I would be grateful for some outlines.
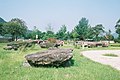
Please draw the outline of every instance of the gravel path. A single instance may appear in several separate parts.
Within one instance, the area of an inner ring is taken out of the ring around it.
[[[82,54],[86,57],[92,60],[106,65],[110,65],[112,67],[117,68],[115,69],[120,70],[120,50],[96,50],[92,51],[83,51]],[[104,55],[102,54],[115,54],[119,56],[117,57],[103,56]]]

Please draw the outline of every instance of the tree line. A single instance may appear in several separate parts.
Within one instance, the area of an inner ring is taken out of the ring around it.
[[[11,37],[13,41],[14,40],[17,40],[18,38],[31,39],[36,39],[36,34],[37,36],[37,38],[40,39],[45,40],[49,38],[54,38],[62,40],[92,40],[96,41],[103,40],[114,40],[114,38],[112,34],[111,35],[111,30],[105,31],[105,29],[103,25],[102,24],[98,24],[94,26],[92,26],[89,24],[89,20],[85,18],[81,18],[81,20],[79,22],[70,33],[70,31],[67,31],[67,27],[66,25],[62,25],[59,30],[55,33],[53,30],[53,27],[51,25],[47,25],[49,26],[47,27],[45,32],[40,31],[35,25],[33,30],[29,30],[27,26],[26,25],[25,21],[22,21],[24,20],[17,18],[13,18],[15,19],[12,19],[8,22],[0,22],[0,35],[1,35],[5,37]],[[116,32],[119,36],[118,35],[118,39],[120,39],[120,19],[116,22],[115,26]]]

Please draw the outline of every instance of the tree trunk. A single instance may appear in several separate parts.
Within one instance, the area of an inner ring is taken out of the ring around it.
[[[95,40],[98,41],[98,35],[97,33],[96,38]]]
[[[14,35],[12,35],[12,41],[16,40],[15,39]]]
[[[18,38],[16,37],[18,36],[15,36],[15,40],[16,42]]]

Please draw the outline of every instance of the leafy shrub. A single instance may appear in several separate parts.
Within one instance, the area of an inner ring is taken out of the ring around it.
[[[120,43],[120,40],[118,39],[114,39],[115,44],[116,43]]]
[[[13,41],[11,40],[13,39],[1,38],[0,39],[0,43],[5,43]]]
[[[67,44],[68,42],[69,41],[64,41],[64,44]]]
[[[111,47],[120,47],[120,43],[116,43],[114,44],[110,44]]]

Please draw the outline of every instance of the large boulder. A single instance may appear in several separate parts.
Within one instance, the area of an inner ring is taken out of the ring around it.
[[[61,66],[67,66],[71,65],[71,61],[70,63],[72,57],[73,57],[72,51],[74,50],[71,49],[51,49],[46,51],[40,52],[38,52],[33,54],[29,54],[25,56],[26,59],[31,66],[58,66],[56,67]]]

